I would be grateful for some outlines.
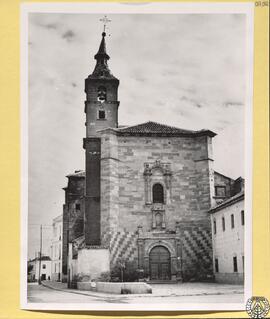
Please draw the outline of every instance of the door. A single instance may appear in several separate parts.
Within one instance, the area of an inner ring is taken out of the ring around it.
[[[46,274],[42,274],[41,277],[42,282],[43,281],[46,280]]]
[[[168,249],[163,246],[155,246],[151,251],[149,256],[150,266],[150,276],[151,280],[169,280],[171,279],[170,270],[170,254],[168,250]]]

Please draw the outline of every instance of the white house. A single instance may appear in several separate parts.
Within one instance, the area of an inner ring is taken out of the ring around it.
[[[28,266],[29,270],[28,275],[28,281],[38,281],[40,275],[41,280],[51,280],[51,258],[48,256],[42,256],[41,260],[41,262],[39,257],[33,259],[28,261]]]
[[[62,215],[59,216],[53,219],[53,235],[51,249],[51,264],[52,262],[51,269],[51,279],[55,281],[61,281],[62,279],[62,231],[63,219]]]
[[[216,282],[242,284],[244,281],[244,260],[245,256],[244,251],[244,232],[245,226],[244,197],[244,191],[241,191],[232,197],[226,200],[214,207],[209,211],[211,215],[212,236],[213,250],[213,265]]]

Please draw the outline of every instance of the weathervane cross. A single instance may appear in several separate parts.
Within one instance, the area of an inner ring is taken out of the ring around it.
[[[111,20],[107,18],[106,14],[101,20],[100,18],[101,23],[102,21],[104,25],[104,29],[103,32],[105,32],[107,23],[111,22]]]

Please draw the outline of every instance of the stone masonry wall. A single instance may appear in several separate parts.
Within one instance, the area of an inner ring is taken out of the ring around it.
[[[165,212],[165,232],[175,231],[176,222],[182,223],[185,227],[181,237],[183,241],[183,254],[187,268],[196,264],[196,260],[202,256],[205,262],[211,261],[211,246],[210,221],[207,211],[211,205],[211,201],[214,191],[214,179],[211,138],[207,137],[185,138],[181,137],[120,137],[109,131],[102,133],[101,162],[101,236],[102,244],[110,247],[111,255],[111,264],[115,264],[120,257],[129,260],[137,260],[138,255],[136,230],[138,226],[142,226],[144,230],[151,233],[153,224],[152,203],[147,204],[144,173],[144,163],[153,163],[157,161],[170,164],[172,173],[169,190],[165,190],[166,202],[164,206]],[[162,182],[163,177],[157,171],[153,172],[155,180]]]
[[[106,135],[102,141],[101,168],[101,244],[104,246],[110,246],[110,244],[113,239],[113,234],[118,231],[119,221],[119,182],[118,167],[119,163],[118,154],[118,146],[117,139],[115,135]]]
[[[182,271],[184,280],[189,280],[195,278],[199,275],[204,276],[208,275],[212,275],[213,271],[212,264],[212,246],[211,229],[207,223],[193,223],[189,224],[187,223],[181,226],[181,230],[179,235],[181,239],[182,243]]]
[[[141,137],[118,137],[118,166],[119,186],[118,219],[119,227],[132,231],[140,224],[150,230],[152,226],[152,222],[151,205],[146,205],[145,198],[144,163],[159,160],[163,163],[170,163],[172,172],[170,201],[166,203],[165,207],[166,229],[175,229],[175,221],[187,220],[193,221],[209,218],[206,211],[210,208],[211,202],[210,192],[213,191],[213,181],[210,181],[211,166],[208,157],[208,142],[206,137],[190,138],[183,138],[175,137],[167,138],[153,137],[149,138]]]

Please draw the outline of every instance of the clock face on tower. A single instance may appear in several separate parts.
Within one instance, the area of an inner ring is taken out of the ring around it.
[[[100,86],[98,89],[98,91],[97,100],[102,103],[105,101],[106,101],[106,88],[104,86]]]

